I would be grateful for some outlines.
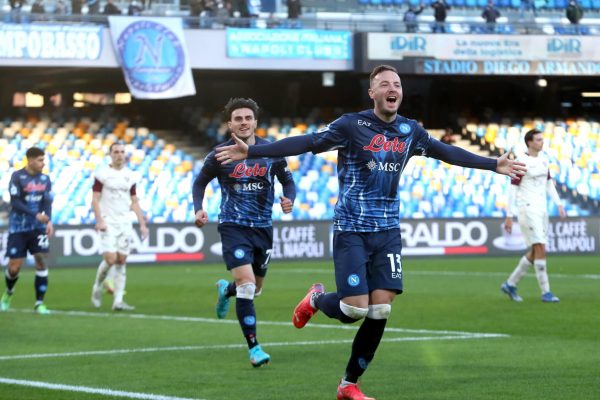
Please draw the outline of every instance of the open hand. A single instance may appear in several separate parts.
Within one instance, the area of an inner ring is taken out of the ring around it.
[[[216,153],[216,159],[223,164],[227,164],[236,161],[245,160],[248,156],[248,150],[249,146],[235,135],[232,132],[232,137],[236,143],[228,146],[222,146],[215,149]]]
[[[509,152],[507,152],[497,159],[497,165],[496,172],[500,174],[506,175],[513,179],[524,175],[527,171],[526,165],[524,163],[513,160],[508,159]]]

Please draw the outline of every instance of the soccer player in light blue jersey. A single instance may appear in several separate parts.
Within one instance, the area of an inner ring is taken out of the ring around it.
[[[318,310],[344,323],[353,323],[364,319],[355,337],[350,358],[337,392],[337,400],[369,400],[357,386],[358,379],[365,371],[372,360],[382,337],[394,298],[403,291],[398,187],[400,176],[411,155],[422,155],[431,157],[456,165],[487,170],[514,177],[525,172],[524,164],[509,160],[508,153],[497,159],[482,157],[456,147],[447,145],[430,136],[417,122],[397,114],[403,95],[400,77],[393,66],[380,65],[371,72],[368,93],[374,104],[373,109],[343,115],[319,132],[285,139],[265,145],[248,147],[246,143],[234,136],[235,144],[218,148],[216,159],[226,165],[246,158],[267,157],[280,157],[308,152],[316,153],[333,150],[338,150],[339,197],[335,208],[333,253],[337,292],[326,293],[322,284],[314,284],[293,312],[292,322],[298,328],[302,328]]]
[[[295,195],[295,185],[285,159],[280,157],[273,158],[259,157],[232,164],[222,165],[215,160],[215,150],[207,155],[203,166],[193,185],[193,197],[195,214],[195,224],[199,227],[204,226],[208,220],[208,214],[202,207],[206,187],[214,178],[218,179],[222,194],[218,228],[221,238],[223,255],[227,268],[232,273],[233,283],[222,279],[217,282],[218,298],[216,309],[218,319],[225,318],[228,310],[230,297],[236,296],[236,312],[240,326],[248,344],[250,361],[255,368],[270,362],[270,355],[263,351],[256,338],[256,314],[253,300],[261,293],[271,254],[273,238],[272,225],[272,214],[275,178],[282,184],[283,194],[279,200],[284,213],[292,212]],[[228,119],[228,127],[235,136],[249,146],[261,145],[269,142],[255,136],[259,107],[252,99],[234,98],[225,107],[225,114]],[[232,145],[234,141],[230,140],[222,145]]]
[[[52,200],[51,183],[49,177],[42,173],[45,163],[45,154],[43,150],[35,146],[26,151],[27,164],[25,168],[16,171],[12,174],[9,186],[11,210],[9,216],[9,235],[7,245],[7,254],[9,258],[8,267],[5,271],[6,291],[0,300],[0,311],[8,311],[22,264],[28,252],[34,256],[36,267],[35,282],[36,301],[34,307],[35,312],[39,314],[49,314],[49,311],[43,302],[48,284],[48,275],[47,256],[49,249],[49,238],[53,235],[52,214]]]

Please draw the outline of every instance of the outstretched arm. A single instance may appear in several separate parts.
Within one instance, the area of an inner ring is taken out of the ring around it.
[[[526,172],[525,164],[523,163],[508,159],[508,153],[506,153],[498,159],[483,157],[467,151],[459,147],[447,145],[436,139],[432,139],[427,155],[450,164],[466,167],[494,171],[500,174],[506,175],[512,178],[522,175]]]
[[[290,137],[267,144],[253,146],[249,146],[232,133],[232,138],[237,142],[233,145],[220,147],[216,148],[216,160],[224,164],[249,158],[264,157],[282,157],[302,154],[310,151],[313,149],[311,135],[307,135]]]

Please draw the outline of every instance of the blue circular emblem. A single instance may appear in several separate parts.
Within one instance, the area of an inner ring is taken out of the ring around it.
[[[256,319],[255,321],[255,317],[250,315],[251,316],[245,316],[243,319],[245,325],[255,325]]]
[[[364,358],[360,357],[359,359],[358,357],[358,363],[361,369],[366,370],[369,364]]]
[[[411,128],[409,124],[405,123],[402,123],[399,125],[399,129],[402,133],[406,134],[410,132],[411,130]]]
[[[359,285],[360,281],[359,275],[353,274],[349,276],[348,275],[347,281],[350,286],[355,287]]]
[[[240,259],[242,259],[245,255],[245,251],[241,249],[236,249],[234,252],[234,254],[235,258]]]
[[[123,69],[127,79],[134,88],[147,92],[163,92],[174,86],[184,72],[185,60],[182,44],[174,33],[162,24],[146,20],[141,20],[129,25],[120,35],[117,41],[118,50],[122,60]]]

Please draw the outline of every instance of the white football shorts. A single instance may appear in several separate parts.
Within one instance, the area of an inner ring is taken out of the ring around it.
[[[133,234],[133,228],[131,222],[118,223],[107,223],[107,228],[105,232],[100,232],[101,244],[101,252],[119,253],[125,255],[129,255],[131,242]]]
[[[528,247],[530,247],[534,244],[539,243],[545,245],[547,242],[548,228],[549,220],[547,210],[540,210],[533,207],[519,208],[519,223],[522,234]]]

